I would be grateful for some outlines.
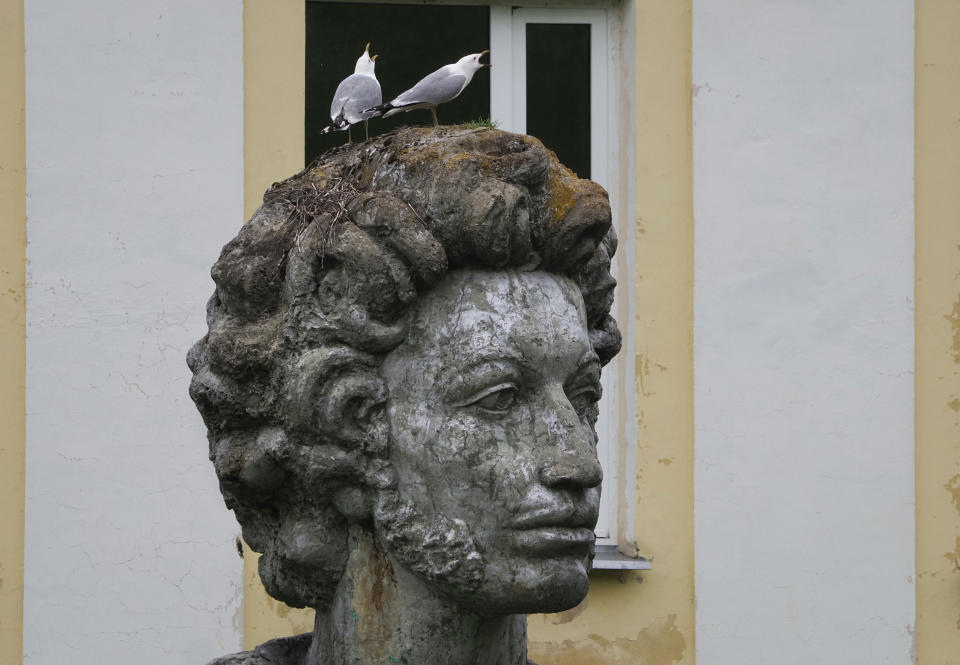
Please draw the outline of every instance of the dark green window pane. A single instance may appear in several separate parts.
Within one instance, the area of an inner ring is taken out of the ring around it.
[[[347,132],[319,133],[330,122],[329,111],[333,95],[339,82],[351,73],[367,42],[371,42],[371,54],[378,54],[376,71],[385,102],[393,98],[439,67],[455,62],[462,56],[489,48],[489,8],[485,6],[449,6],[343,3],[308,1],[306,7],[305,157],[308,164],[323,151],[347,142]],[[488,69],[478,71],[464,92],[453,101],[439,106],[437,113],[440,124],[454,124],[490,117],[490,77]],[[371,136],[405,125],[433,125],[430,110],[415,110],[390,117],[370,120],[369,127]],[[364,140],[364,129],[362,122],[352,128],[353,141]]]
[[[527,133],[536,137],[557,154],[559,160],[583,178],[590,178],[590,24],[544,24],[528,23],[526,27],[526,73]]]

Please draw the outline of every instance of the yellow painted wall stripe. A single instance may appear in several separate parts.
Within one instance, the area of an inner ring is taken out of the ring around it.
[[[273,182],[293,174],[303,167],[304,144],[305,32],[305,0],[244,0],[243,11],[244,117],[244,209],[247,220],[260,204],[265,190]],[[257,555],[245,547],[244,568],[244,648],[249,650],[268,639],[312,630],[313,611],[292,609],[268,596],[264,590],[257,574]]]
[[[0,509],[0,663],[20,663],[22,658],[22,638],[25,452],[25,266],[26,232],[24,17],[21,1],[0,3],[0,109],[0,351]]]
[[[916,174],[916,279],[915,283],[916,369],[915,381],[916,427],[916,486],[917,604],[916,653],[918,665],[952,665],[960,658],[960,185],[960,4],[952,0],[916,0]]]
[[[587,603],[563,614],[530,616],[530,657],[540,665],[649,664],[693,665],[695,659],[694,553],[693,322],[693,184],[691,72],[692,30],[692,0],[637,0],[635,4],[636,56],[636,218],[637,320],[621,323],[625,334],[635,334],[638,407],[638,431],[636,532],[639,552],[653,560],[653,571],[637,574],[593,573]]]
[[[305,4],[303,0],[244,0],[243,11],[244,120],[244,168],[245,214],[248,219],[260,204],[265,190],[274,182],[302,169],[304,149],[305,69]]]

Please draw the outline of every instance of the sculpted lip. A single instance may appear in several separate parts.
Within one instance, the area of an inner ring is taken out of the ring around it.
[[[516,547],[523,550],[545,554],[574,549],[579,554],[595,542],[595,535],[592,528],[581,527],[545,526],[533,528],[516,530],[511,533],[511,539]]]
[[[592,531],[597,521],[597,510],[593,506],[580,511],[572,507],[568,509],[547,508],[524,513],[510,523],[511,528],[518,530],[540,529],[546,527],[569,528],[586,528]]]
[[[516,547],[524,550],[545,553],[555,552],[573,548],[581,550],[595,543],[594,527],[597,519],[596,510],[589,508],[585,510],[548,508],[524,513],[511,523],[511,539]]]

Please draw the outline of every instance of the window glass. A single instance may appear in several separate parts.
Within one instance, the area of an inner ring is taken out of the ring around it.
[[[439,67],[455,62],[462,56],[489,48],[489,6],[442,6],[318,2],[306,2],[305,160],[307,164],[328,148],[346,143],[346,131],[323,135],[319,132],[330,123],[330,105],[338,83],[353,72],[356,61],[367,43],[371,43],[371,55],[378,55],[376,69],[385,102],[390,100]],[[462,94],[453,101],[439,106],[437,113],[440,124],[454,124],[490,117],[490,82],[488,70],[481,69]],[[370,136],[385,132],[402,125],[433,125],[430,110],[416,110],[370,121]],[[364,129],[362,122],[352,128],[353,141],[364,140]]]
[[[528,134],[535,136],[556,153],[560,161],[582,178],[591,178],[590,161],[590,25],[570,23],[526,23],[526,126]]]

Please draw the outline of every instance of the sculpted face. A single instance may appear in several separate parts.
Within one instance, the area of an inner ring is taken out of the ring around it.
[[[408,339],[387,356],[382,368],[389,394],[387,417],[391,432],[391,463],[398,478],[392,510],[377,514],[377,529],[383,535],[403,530],[405,547],[386,545],[392,557],[408,570],[421,571],[436,589],[478,614],[563,611],[579,602],[587,592],[602,474],[596,451],[596,403],[600,396],[600,364],[590,345],[581,294],[569,279],[544,272],[500,272],[454,271],[416,303]],[[438,550],[446,560],[425,560]]]

